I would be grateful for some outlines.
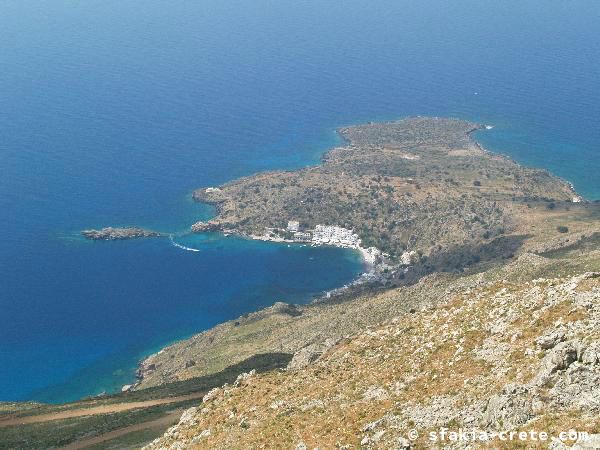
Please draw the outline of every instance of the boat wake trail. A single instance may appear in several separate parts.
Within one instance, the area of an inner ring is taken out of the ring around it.
[[[172,245],[183,250],[191,252],[200,252],[200,250],[182,245],[174,241],[173,236],[171,235],[169,235],[170,243],[171,241]]]

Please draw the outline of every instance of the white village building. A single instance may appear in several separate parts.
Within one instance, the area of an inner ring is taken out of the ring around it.
[[[352,230],[341,227],[322,225],[316,225],[314,230],[312,239],[314,243],[321,244],[334,244],[353,247],[357,247],[360,243],[360,240],[357,234],[354,234]]]
[[[312,238],[312,234],[309,232],[300,232],[300,231],[294,233],[293,238],[296,241],[310,241]]]

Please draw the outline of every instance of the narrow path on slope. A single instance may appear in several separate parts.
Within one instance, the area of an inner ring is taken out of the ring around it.
[[[181,408],[174,411],[161,418],[146,422],[139,423],[111,431],[100,435],[85,439],[80,440],[61,448],[60,450],[80,450],[135,432],[150,429],[164,429],[178,422],[179,419],[185,409]]]
[[[200,399],[206,394],[204,393],[197,393],[176,397],[170,397],[152,400],[133,402],[126,402],[99,406],[87,408],[82,408],[45,414],[19,417],[7,416],[0,416],[0,427],[28,424],[80,417],[121,412],[129,410],[173,403],[182,402],[189,400]]]

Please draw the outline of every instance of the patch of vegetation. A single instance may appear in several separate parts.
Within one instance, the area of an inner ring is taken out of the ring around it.
[[[81,439],[100,435],[124,427],[157,419],[175,409],[198,405],[201,401],[196,399],[115,413],[15,426],[0,427],[0,448],[37,449],[63,446]],[[115,394],[98,399],[80,401],[62,405],[40,405],[35,408],[27,408],[14,415],[21,417],[82,408],[166,398],[207,392],[211,389],[234,381],[240,373],[247,372],[254,369],[258,372],[265,372],[286,366],[293,356],[285,353],[256,354],[255,355],[218,373],[132,392]],[[128,439],[125,436],[119,439]],[[32,405],[28,403],[24,406]]]
[[[175,405],[171,404],[113,414],[82,417],[16,426],[0,427],[0,448],[27,450],[52,448],[64,446],[82,439],[100,435],[120,428],[160,418],[177,407],[189,407],[198,401]]]
[[[163,429],[149,428],[142,430],[133,432],[89,447],[88,450],[115,450],[138,449],[165,433]]]
[[[600,250],[600,232],[590,234],[592,235],[584,237],[576,241],[569,245],[556,249],[541,253],[539,254],[543,257],[556,259],[573,257],[582,253],[586,253],[597,250]]]

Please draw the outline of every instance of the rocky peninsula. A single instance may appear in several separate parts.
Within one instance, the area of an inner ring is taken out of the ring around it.
[[[194,200],[214,204],[218,214],[211,220],[194,224],[191,229],[195,232],[220,231],[266,240],[305,242],[320,245],[324,240],[315,240],[314,230],[321,226],[349,230],[357,235],[359,249],[374,248],[385,256],[385,282],[395,285],[441,270],[460,270],[483,261],[501,260],[514,254],[530,230],[529,219],[534,216],[556,213],[566,208],[584,210],[585,206],[570,184],[544,170],[524,167],[504,156],[488,152],[472,138],[473,133],[487,127],[456,119],[416,117],[390,122],[345,127],[337,130],[345,144],[327,152],[319,165],[291,171],[266,172],[232,181],[221,186],[197,189],[193,194]]]
[[[553,436],[567,429],[596,434],[600,426],[600,203],[582,200],[568,183],[543,170],[523,167],[504,156],[487,152],[473,138],[473,133],[486,127],[460,120],[421,117],[339,129],[345,144],[326,153],[319,165],[298,170],[261,173],[218,186],[195,190],[194,199],[216,205],[216,217],[193,225],[191,231],[232,233],[254,239],[347,247],[369,251],[363,256],[377,260],[373,270],[349,289],[339,289],[303,306],[280,301],[166,347],[139,363],[138,382],[117,394],[82,402],[122,408],[133,400],[177,401],[188,410],[161,417],[162,436],[147,445],[147,449],[312,448],[430,448],[429,433],[441,430],[476,429],[485,432],[540,429]],[[155,423],[155,414],[172,414],[169,404],[162,413],[151,408],[113,414],[108,426],[104,415],[84,423],[77,418],[14,427],[0,441],[18,443],[35,432],[41,448],[54,447],[130,423],[137,430]],[[108,228],[81,232],[89,239],[125,239],[161,235],[141,228]],[[588,447],[580,434],[565,442],[553,439],[540,447],[566,450],[600,446],[600,435],[591,435]],[[14,404],[4,409],[31,421],[29,406]],[[515,448],[493,439],[468,448]],[[463,442],[444,442],[444,449],[465,449]],[[146,435],[135,438],[140,445],[154,438]]]
[[[193,195],[195,200],[216,205],[217,215],[211,220],[194,224],[191,231],[235,233],[257,239],[314,242],[315,232],[350,230],[363,248],[377,248],[383,257],[375,276],[369,276],[351,289],[340,289],[307,306],[293,306],[294,314],[280,304],[224,324],[168,347],[143,361],[138,372],[140,389],[211,373],[256,354],[280,351],[293,354],[304,347],[349,334],[380,322],[393,313],[405,312],[436,301],[435,295],[448,287],[449,281],[465,275],[487,271],[511,262],[523,255],[542,254],[553,249],[585,241],[599,229],[600,208],[598,204],[581,201],[568,183],[544,170],[523,167],[506,157],[486,151],[472,137],[474,132],[486,128],[463,120],[417,117],[392,122],[348,127],[338,130],[345,144],[326,153],[319,165],[298,170],[266,172],[232,181],[221,186],[197,189]],[[400,289],[393,296],[375,294]]]
[[[126,227],[122,228],[106,227],[99,230],[91,229],[81,231],[81,233],[87,240],[121,240],[142,238],[153,237],[157,237],[161,236],[161,233],[137,227]]]

